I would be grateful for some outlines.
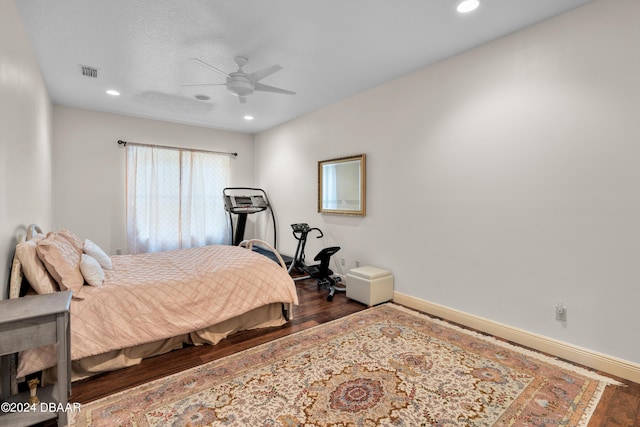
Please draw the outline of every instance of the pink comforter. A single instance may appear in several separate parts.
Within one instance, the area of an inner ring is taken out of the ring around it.
[[[99,288],[85,285],[71,305],[71,352],[72,360],[172,337],[204,328],[270,303],[280,302],[298,304],[295,284],[285,269],[266,257],[246,249],[234,246],[206,246],[183,250],[112,257],[113,270],[105,270],[106,277],[103,287]],[[18,377],[55,365],[55,352],[35,349],[22,352],[19,359]]]

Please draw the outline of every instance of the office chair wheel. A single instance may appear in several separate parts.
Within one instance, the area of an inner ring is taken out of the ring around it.
[[[328,295],[327,297],[327,301],[330,302],[332,301],[333,297],[333,295]]]

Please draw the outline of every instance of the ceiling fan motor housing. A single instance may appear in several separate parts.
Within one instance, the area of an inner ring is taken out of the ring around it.
[[[227,89],[234,94],[238,96],[246,96],[251,94],[255,91],[254,83],[249,80],[244,73],[231,73],[227,79]]]

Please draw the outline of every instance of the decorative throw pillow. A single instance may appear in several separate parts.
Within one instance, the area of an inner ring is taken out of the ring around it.
[[[72,290],[74,293],[79,292],[84,284],[84,279],[80,270],[80,263],[81,255],[76,248],[68,239],[58,233],[52,232],[37,243],[37,253],[47,270],[56,281],[62,290]]]
[[[93,286],[102,287],[105,278],[105,274],[101,266],[97,260],[91,256],[86,254],[82,254],[81,258],[80,267],[81,272],[85,280],[89,285]]]
[[[85,239],[83,249],[84,253],[89,255],[97,260],[100,265],[103,269],[112,270],[112,260],[99,246],[89,239]]]
[[[78,252],[81,255],[83,251],[84,241],[78,236],[74,233],[68,230],[64,229],[56,232],[56,234],[68,240],[71,244]]]
[[[24,275],[31,286],[38,294],[45,294],[57,292],[58,288],[55,282],[38,256],[37,251],[37,240],[30,240],[18,244],[16,247],[16,256],[21,264]]]

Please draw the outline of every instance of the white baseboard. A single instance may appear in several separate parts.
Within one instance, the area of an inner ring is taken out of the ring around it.
[[[635,382],[640,384],[640,365],[547,337],[473,315],[398,292],[394,292],[393,302],[438,317],[469,327],[481,332],[486,333],[572,362]]]

